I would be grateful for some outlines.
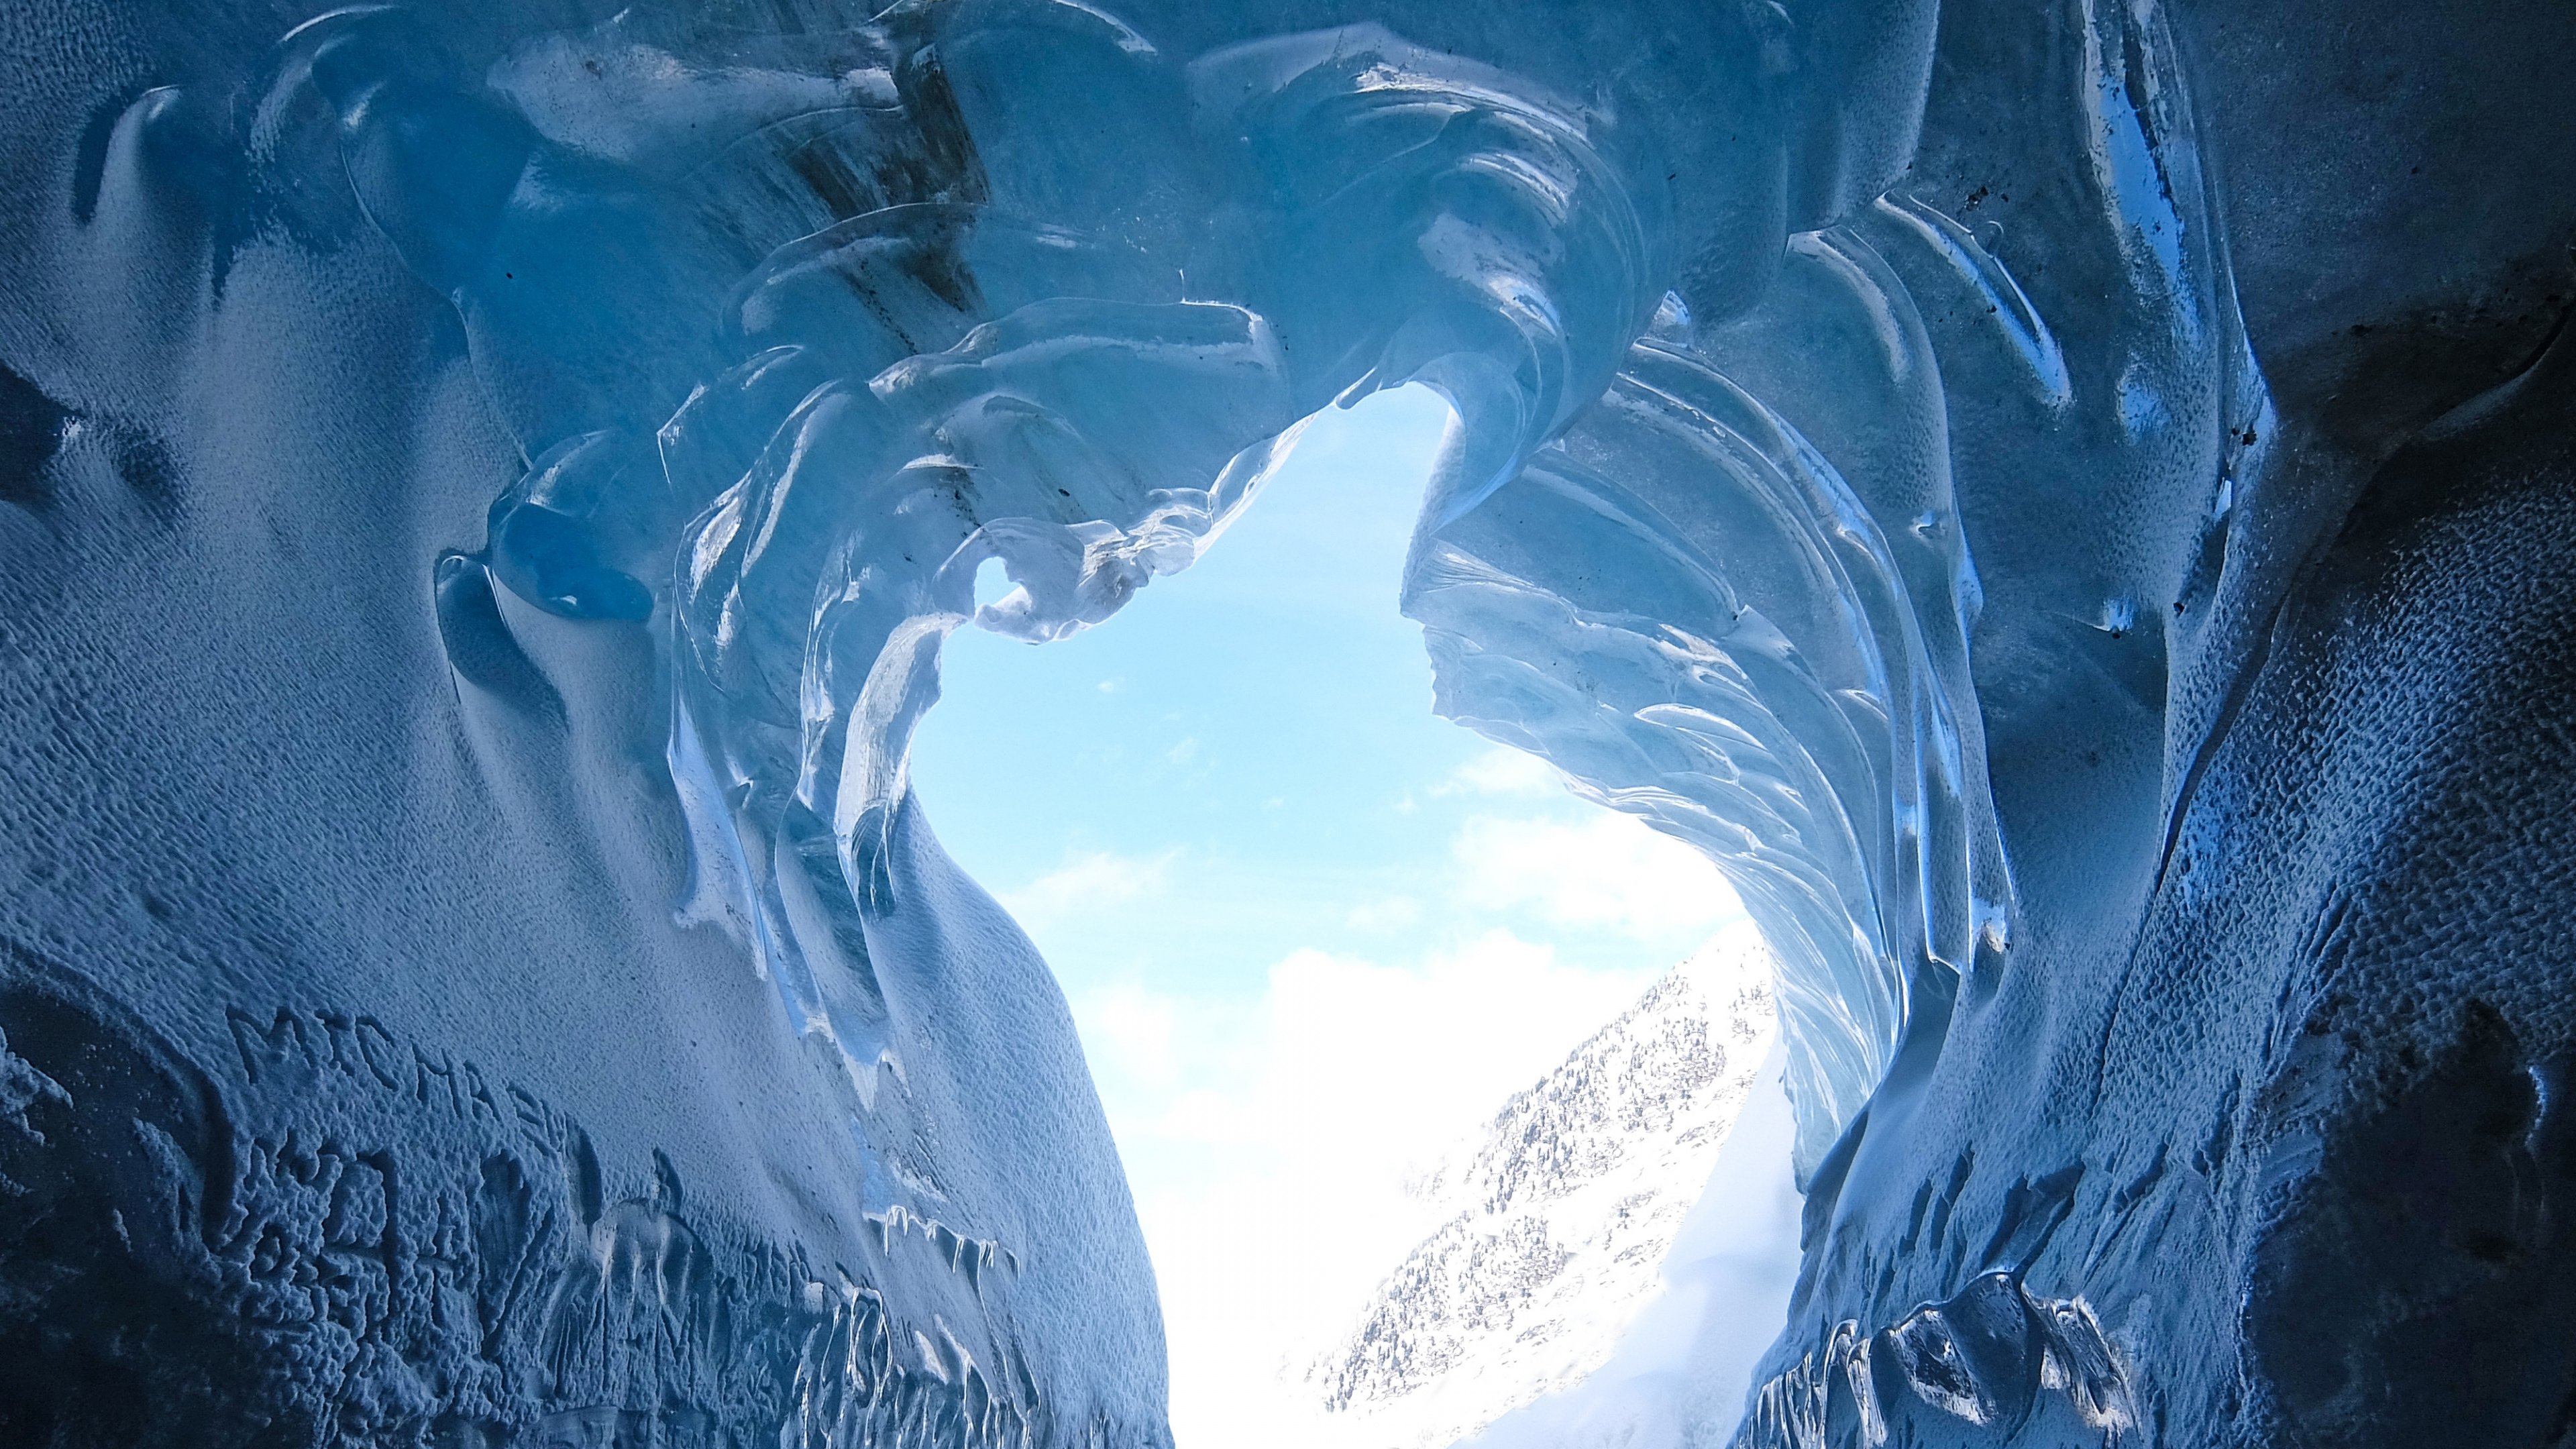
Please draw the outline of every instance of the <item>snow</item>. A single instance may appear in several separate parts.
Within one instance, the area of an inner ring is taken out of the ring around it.
[[[1476,1135],[1416,1177],[1412,1191],[1438,1225],[1395,1266],[1343,1337],[1307,1365],[1302,1378],[1336,1416],[1319,1430],[1319,1441],[1380,1449],[1445,1449],[1531,1401],[1583,1382],[1607,1362],[1640,1313],[1671,1286],[1677,1242],[1750,1095],[1777,1090],[1771,960],[1749,922],[1742,922],[1664,977],[1539,1081],[1514,1095]],[[1729,1305],[1758,1321],[1785,1312],[1785,1278],[1768,1302]],[[1791,1260],[1776,1240],[1767,1245],[1775,1267]]]

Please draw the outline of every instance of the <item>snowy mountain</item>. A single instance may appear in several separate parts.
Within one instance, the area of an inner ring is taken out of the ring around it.
[[[1350,1429],[1339,1441],[1372,1449],[1436,1449],[1473,1434],[1516,1407],[1580,1380],[1609,1359],[1623,1331],[1660,1286],[1660,1270],[1754,1084],[1775,1032],[1770,958],[1749,922],[1727,931],[1667,975],[1539,1082],[1513,1096],[1479,1132],[1417,1181],[1417,1190],[1442,1221],[1382,1283],[1350,1332],[1309,1366],[1307,1380]]]

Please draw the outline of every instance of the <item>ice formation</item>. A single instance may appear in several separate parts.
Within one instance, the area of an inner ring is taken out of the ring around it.
[[[2576,19],[2547,0],[2464,6],[1879,0],[1434,4],[1408,0],[809,0],[364,6],[33,0],[7,16],[0,211],[0,861],[0,1413],[37,1443],[1162,1444],[1162,1342],[1133,1215],[1058,993],[1026,939],[942,854],[904,779],[944,636],[970,622],[1036,641],[1099,624],[1241,515],[1304,416],[1378,388],[1421,381],[1457,410],[1404,587],[1438,666],[1441,708],[1710,853],[1775,951],[1807,1228],[1797,1294],[1748,1410],[1699,1400],[1675,1432],[1701,1444],[2554,1442],[2576,1425],[2567,1072],[2570,529],[2567,305]],[[979,610],[972,577],[997,558],[1019,587]]]

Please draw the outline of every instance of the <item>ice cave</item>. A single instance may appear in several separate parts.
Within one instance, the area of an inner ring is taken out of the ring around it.
[[[1437,712],[1704,859],[1746,913],[1780,1085],[1729,1076],[1730,1151],[1794,1185],[1794,1260],[1756,1332],[1727,1291],[1673,1297],[1606,1368],[1465,1440],[1484,1449],[2576,1445],[2576,508],[2576,11],[2561,0],[893,0],[0,1],[0,1444],[468,1449],[1172,1449],[1168,1343],[1134,1199],[1059,982],[1012,914],[943,849],[910,768],[957,630],[1067,647],[1262,518],[1313,422],[1408,388],[1450,410],[1400,572]],[[1446,1191],[1515,1234],[1528,1164],[1611,1141],[1666,996],[1645,1001],[1512,1107]],[[1438,1357],[1518,1352],[1478,1314],[1513,1290],[1475,1252],[1424,1252],[1393,1279],[1456,1287],[1370,1319],[1325,1390],[1395,1394]],[[1682,1234],[1637,1248],[1670,1285],[1723,1246]]]

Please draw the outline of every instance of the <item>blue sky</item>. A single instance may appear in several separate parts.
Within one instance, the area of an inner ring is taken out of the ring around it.
[[[1411,1215],[1402,1180],[1543,1072],[1738,911],[1712,869],[1684,847],[1568,795],[1546,767],[1435,717],[1420,631],[1395,608],[1399,570],[1446,408],[1413,388],[1318,418],[1268,489],[1190,571],[1155,582],[1104,627],[1035,648],[968,628],[947,645],[943,697],[916,737],[912,779],[949,852],[1011,908],[1050,960],[1071,1002],[1155,1257],[1173,1349],[1174,1428],[1182,1449],[1318,1442],[1301,1396],[1278,1376],[1333,1331],[1429,1225]]]

